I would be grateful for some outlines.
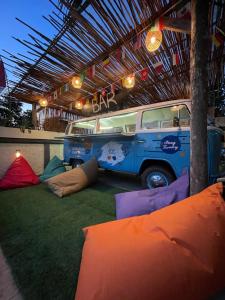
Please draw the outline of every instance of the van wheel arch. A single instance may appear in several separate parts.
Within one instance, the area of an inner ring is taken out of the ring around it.
[[[143,162],[141,167],[140,170],[139,175],[141,175],[141,181],[143,186],[145,187],[149,187],[148,183],[147,182],[147,177],[148,177],[150,173],[162,174],[162,176],[163,182],[164,180],[167,186],[169,184],[176,179],[176,176],[173,169],[169,163],[165,161],[155,160],[147,160]]]
[[[71,158],[70,161],[70,166],[71,164],[72,168],[75,168],[84,163],[84,161],[80,159],[75,159]]]

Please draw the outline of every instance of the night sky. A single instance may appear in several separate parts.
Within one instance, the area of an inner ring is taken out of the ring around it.
[[[54,10],[54,6],[47,0],[1,0],[0,3],[0,55],[8,56],[1,50],[6,50],[14,54],[21,53],[27,55],[26,53],[27,49],[23,45],[16,41],[12,38],[13,36],[18,38],[23,39],[29,40],[28,33],[32,33],[29,29],[20,23],[15,19],[17,17],[30,25],[39,31],[43,33],[49,37],[53,37],[55,33],[53,28],[47,21],[42,18],[43,15],[47,16]],[[7,73],[8,79],[14,79],[12,74],[8,71],[9,67],[5,66]]]

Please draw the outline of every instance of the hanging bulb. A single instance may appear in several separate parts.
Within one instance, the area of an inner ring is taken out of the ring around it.
[[[135,83],[135,74],[132,74],[128,75],[128,76],[124,78],[122,83],[123,87],[127,88],[129,89],[134,87]]]
[[[81,100],[77,100],[79,101],[76,101],[75,106],[76,109],[81,110],[83,108],[83,104]]]
[[[82,81],[80,77],[81,76],[74,76],[72,79],[72,86],[75,88],[80,89],[82,86]]]
[[[145,42],[146,47],[149,52],[153,52],[157,50],[160,46],[162,42],[162,32],[159,30],[155,31],[149,30],[151,31],[148,31]]]
[[[83,107],[83,109],[87,111],[91,109],[91,105],[89,101],[88,99]]]
[[[41,98],[38,102],[41,107],[46,107],[48,104],[48,100],[45,98]]]

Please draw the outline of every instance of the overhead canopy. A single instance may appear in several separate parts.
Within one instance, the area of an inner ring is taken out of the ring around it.
[[[14,83],[9,94],[11,99],[33,103],[37,103],[41,96],[50,97],[49,106],[54,107],[58,106],[71,109],[77,113],[81,113],[71,104],[80,99],[92,99],[94,94],[104,88],[110,91],[110,86],[113,82],[117,90],[116,98],[121,104],[120,108],[134,106],[173,99],[189,98],[190,35],[183,32],[176,32],[169,30],[163,30],[162,44],[158,50],[150,53],[145,46],[146,33],[158,17],[177,18],[183,17],[187,1],[183,0],[136,0],[132,1],[128,0],[96,0],[88,1],[60,0],[54,3],[56,11],[46,19],[54,26],[58,33],[53,40],[30,27],[32,33],[30,37],[32,41],[18,41],[22,43],[28,48],[31,59],[24,56],[11,56],[4,58],[17,63],[16,69],[12,72],[18,77],[18,82]],[[218,45],[212,38],[209,56],[209,86],[211,91],[218,89],[224,84],[224,42]],[[225,7],[217,1],[211,1],[209,31],[212,36],[225,29]],[[136,82],[135,87],[129,90],[122,88],[121,81],[123,77],[136,71]],[[76,74],[84,74],[86,71],[86,75],[81,89],[75,89],[71,84],[71,78]],[[87,70],[95,64],[95,77],[87,76]],[[147,80],[141,80],[141,70],[148,69]],[[173,54],[177,54],[179,64],[173,64]],[[125,58],[121,59],[116,55],[122,50],[125,54]],[[156,68],[158,62],[163,64],[162,68],[159,73]],[[104,67],[103,60],[110,58],[110,64]],[[141,37],[141,47],[136,45],[138,37]],[[69,89],[64,87],[69,82]]]

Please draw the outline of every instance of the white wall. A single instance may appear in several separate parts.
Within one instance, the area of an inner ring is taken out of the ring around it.
[[[36,174],[42,174],[44,167],[44,143],[39,144],[29,143],[29,139],[32,143],[33,141],[39,139],[44,140],[48,140],[50,144],[49,146],[50,154],[50,159],[55,155],[59,156],[60,159],[63,159],[63,144],[54,144],[53,142],[57,140],[65,134],[63,133],[53,132],[33,130],[29,134],[27,129],[23,134],[20,129],[14,128],[0,127],[0,178],[4,175],[6,171],[15,158],[15,154],[16,150],[20,150],[25,159],[30,163]],[[7,138],[13,139],[9,144]],[[23,142],[20,143],[20,139],[23,139]],[[24,139],[28,139],[24,142]]]

